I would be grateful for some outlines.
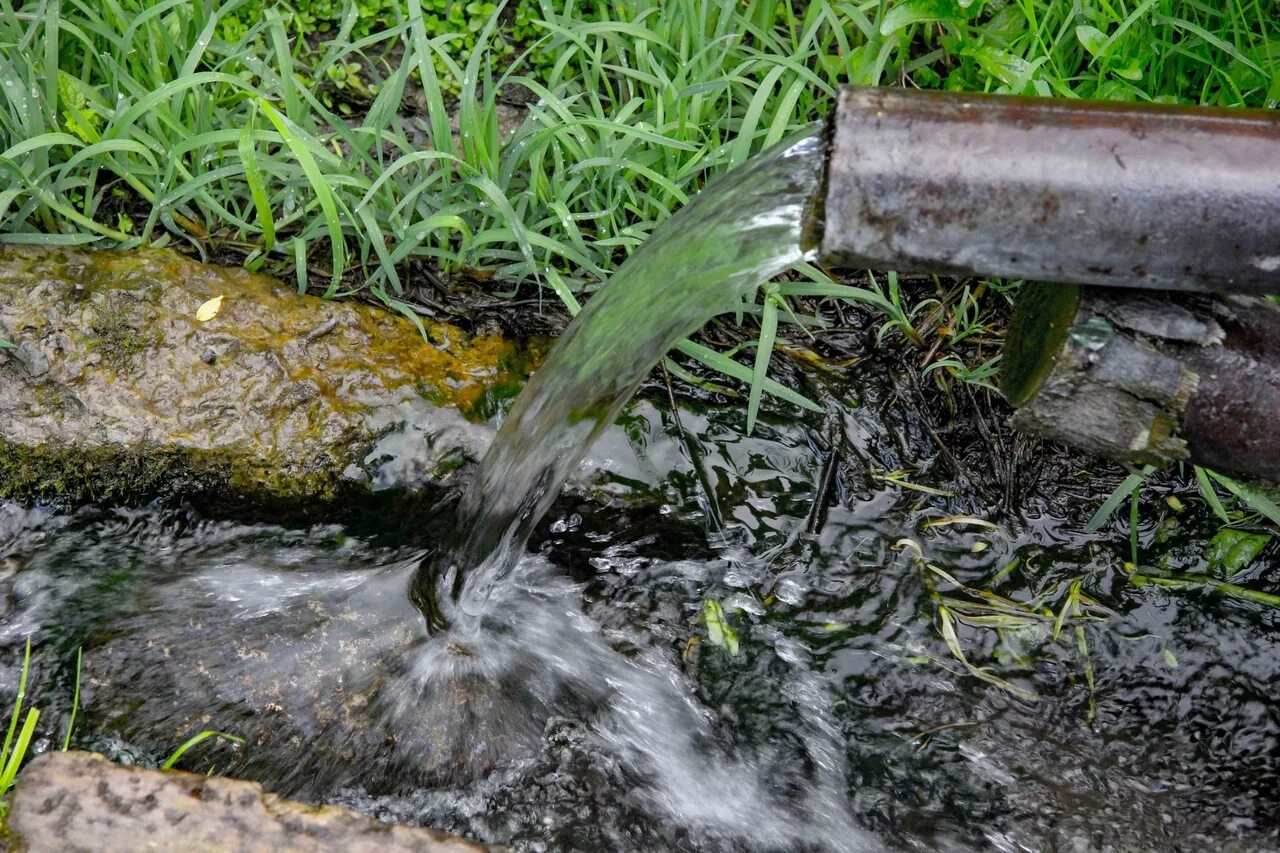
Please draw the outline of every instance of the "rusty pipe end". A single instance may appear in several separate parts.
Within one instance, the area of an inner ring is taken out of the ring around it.
[[[831,146],[814,238],[823,262],[837,266],[1172,290],[1266,293],[1280,291],[1280,112],[1092,102],[848,86],[841,89],[829,128]]]

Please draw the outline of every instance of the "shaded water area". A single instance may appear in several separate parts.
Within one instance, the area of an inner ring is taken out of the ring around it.
[[[681,424],[699,451],[725,527],[707,530],[705,494],[686,463],[668,411],[640,402],[605,439],[619,488],[649,481],[626,512],[583,501],[559,503],[535,535],[535,546],[493,595],[511,629],[476,650],[477,668],[502,686],[436,692],[413,680],[428,640],[404,592],[420,552],[416,546],[327,527],[298,530],[197,520],[164,511],[0,512],[0,550],[7,562],[4,684],[12,690],[22,639],[35,632],[39,700],[52,727],[66,719],[76,646],[85,643],[83,718],[75,740],[119,758],[157,762],[186,736],[209,726],[250,737],[247,750],[204,749],[190,767],[247,775],[274,789],[534,850],[726,849],[1271,850],[1277,847],[1280,644],[1274,612],[1236,601],[1129,584],[1121,567],[1129,545],[1123,532],[1088,538],[1078,532],[1113,480],[1081,488],[1062,469],[1029,488],[1017,516],[990,515],[999,531],[922,526],[929,520],[980,509],[983,499],[929,467],[918,479],[956,492],[950,499],[876,484],[854,469],[841,477],[845,495],[815,534],[804,534],[820,464],[804,427],[769,422],[747,439],[737,410],[682,411]],[[1051,643],[1043,629],[1009,637],[1024,659],[1004,655],[993,631],[962,630],[967,655],[1041,697],[1029,703],[963,673],[935,628],[928,584],[904,537],[958,581],[1020,599],[1081,579],[1105,618],[1084,623],[1097,687],[1094,720],[1074,639]],[[933,459],[925,437],[856,409],[872,459],[888,465]],[[1199,568],[1208,518],[1193,517],[1159,545],[1147,525],[1143,559]],[[710,643],[698,618],[707,600],[720,601],[741,642],[736,656]],[[1254,585],[1276,576],[1274,557],[1249,571]],[[873,407],[875,388],[858,392]]]
[[[693,287],[671,306],[619,295],[623,316],[650,310],[651,326],[580,325],[548,360],[505,422],[457,518],[444,508],[413,523],[391,516],[381,528],[297,528],[203,520],[173,509],[46,511],[0,505],[2,687],[13,693],[25,637],[35,636],[33,680],[50,741],[58,736],[73,693],[75,649],[83,646],[83,714],[73,741],[120,759],[157,763],[187,737],[210,727],[246,737],[244,748],[206,742],[183,764],[259,780],[272,790],[531,850],[1268,850],[1280,848],[1280,638],[1275,611],[1245,601],[1131,583],[1124,525],[1094,537],[1080,532],[1119,477],[1047,447],[1023,446],[979,411],[957,412],[953,429],[926,418],[908,370],[876,355],[869,339],[849,345],[860,360],[840,377],[803,376],[807,390],[829,402],[825,415],[767,414],[748,437],[742,407],[689,403],[677,410],[646,395],[605,428],[670,343],[768,276],[800,260],[800,215],[816,174],[816,148],[802,146],[784,170],[768,159],[737,175],[730,211],[708,193],[635,256],[663,262],[659,277],[689,274],[730,285],[713,298]],[[1139,561],[1190,575],[1207,570],[1203,545],[1216,528],[1207,510],[1147,514]],[[1038,606],[1016,626],[998,631],[977,616],[989,593]],[[417,577],[444,585],[432,598],[454,625],[432,635],[409,595]],[[1003,687],[967,672],[939,630],[939,607],[961,615],[954,642]],[[1278,585],[1274,545],[1233,580],[1272,590]],[[751,231],[759,240],[699,257],[678,236],[718,242]],[[759,207],[766,186],[793,199],[773,219]],[[453,553],[437,547],[456,526],[469,538]],[[611,291],[583,312],[608,317]],[[734,230],[695,232],[695,225],[733,220]],[[574,470],[583,471],[571,495],[555,498]],[[845,448],[843,465],[827,466],[833,445]],[[619,364],[615,342],[635,359]]]

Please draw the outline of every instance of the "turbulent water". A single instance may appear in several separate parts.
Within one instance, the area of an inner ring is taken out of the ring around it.
[[[387,519],[386,531],[205,521],[174,510],[84,509],[72,515],[0,505],[0,689],[15,693],[25,638],[33,637],[33,699],[43,710],[40,749],[61,740],[75,683],[75,649],[83,647],[82,712],[72,741],[122,760],[156,764],[188,736],[212,727],[245,737],[244,747],[208,740],[184,756],[184,767],[248,776],[283,794],[352,806],[389,821],[429,825],[530,851],[1201,850],[1280,850],[1280,641],[1276,611],[1247,601],[1131,583],[1127,530],[1083,536],[1085,518],[1117,483],[1043,450],[1031,456],[1005,445],[1001,431],[944,429],[948,448],[893,370],[868,349],[856,373],[826,388],[834,405],[823,423],[765,417],[748,438],[740,406],[675,411],[640,400],[613,419],[669,344],[802,258],[800,222],[818,181],[821,143],[810,137],[751,162],[673,217],[587,306],[503,422],[457,519],[425,519],[434,528],[457,526],[463,543],[424,554],[422,541],[401,541],[406,519]],[[1141,563],[1192,576],[1211,571],[1204,546],[1217,526],[1208,510],[1191,509],[1143,526]],[[1045,609],[997,631],[970,608],[992,600],[974,590]],[[940,606],[964,615],[953,641],[1000,686],[973,676],[938,630]],[[1232,580],[1269,590],[1276,585],[1274,546]],[[587,448],[592,492],[555,499]],[[429,632],[416,602],[436,609],[451,627]],[[830,469],[832,430],[845,438],[845,463]]]
[[[601,430],[609,425],[646,376],[675,343],[750,296],[759,285],[803,260],[802,230],[817,195],[824,163],[824,141],[817,130],[758,156],[709,187],[656,231],[626,262],[574,320],[515,403],[462,502],[459,523],[461,543],[432,556],[416,585],[419,600],[434,619],[475,619],[487,609],[487,597],[518,559],[533,527],[556,498],[567,478]]]
[[[354,806],[386,820],[435,826],[526,850],[860,850],[1280,850],[1280,711],[1273,694],[1280,672],[1280,622],[1269,608],[1230,599],[1129,584],[1127,531],[1085,537],[1079,530],[1116,480],[1088,481],[1075,469],[1029,471],[1016,514],[983,513],[999,530],[924,524],[984,507],[982,495],[929,462],[930,438],[908,422],[883,423],[884,391],[860,382],[850,419],[875,467],[892,469],[916,460],[918,481],[954,493],[936,496],[875,483],[856,465],[841,477],[841,497],[814,533],[806,533],[822,462],[801,425],[767,421],[745,438],[739,409],[680,412],[706,477],[694,479],[670,413],[646,403],[631,408],[590,454],[619,487],[644,481],[639,508],[618,510],[571,501],[558,504],[490,603],[506,629],[481,632],[465,657],[430,638],[405,594],[420,551],[330,526],[304,530],[193,520],[178,512],[86,510],[69,516],[0,506],[0,600],[6,605],[0,684],[13,691],[24,638],[33,634],[43,734],[59,742],[74,681],[75,648],[84,644],[83,711],[74,741],[128,761],[157,762],[194,731],[218,727],[250,738],[241,752],[205,743],[182,766],[249,776],[277,791]],[[903,538],[958,581],[1018,600],[1082,582],[1099,609],[1052,643],[1047,633],[962,630],[969,659],[1040,695],[1029,703],[965,674],[936,630],[927,578]],[[1177,525],[1143,523],[1141,561],[1188,573],[1203,571],[1211,514],[1187,511]],[[736,654],[712,644],[699,617],[707,600],[720,601],[741,642]],[[1072,629],[1084,625],[1096,684],[1094,718]],[[1266,553],[1236,580],[1274,588],[1276,560]],[[976,473],[990,477],[982,447],[955,447]],[[725,525],[707,537],[707,499],[720,506]]]

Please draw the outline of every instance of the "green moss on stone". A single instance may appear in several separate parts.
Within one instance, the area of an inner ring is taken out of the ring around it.
[[[318,459],[313,470],[300,470],[268,460],[250,460],[233,451],[205,452],[151,445],[74,447],[59,445],[28,447],[0,440],[0,499],[26,504],[42,503],[68,507],[88,503],[137,506],[157,499],[178,500],[225,517],[270,517],[282,522],[303,521],[321,517],[340,517],[368,496],[368,486],[345,479],[335,472],[332,460]]]
[[[95,336],[95,348],[106,364],[118,372],[126,370],[137,355],[145,351],[155,343],[155,337],[140,330],[119,314],[107,313],[97,317],[90,328],[91,333]]]
[[[131,447],[119,446],[72,447],[53,444],[30,448],[0,440],[0,498],[25,503],[41,502],[68,505],[89,502],[112,502],[141,503],[155,498],[188,491],[208,491],[226,487],[226,478],[215,466],[195,465],[186,450],[143,445]]]

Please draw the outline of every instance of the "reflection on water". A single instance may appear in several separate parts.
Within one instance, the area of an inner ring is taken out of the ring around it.
[[[215,727],[248,737],[244,751],[206,744],[192,753],[191,769],[244,773],[280,790],[535,850],[859,850],[890,846],[926,850],[1271,850],[1280,848],[1280,702],[1280,636],[1273,611],[1224,599],[1131,585],[1119,567],[1128,542],[1076,536],[1095,500],[1070,519],[1051,512],[1055,483],[1027,499],[1025,529],[924,526],[924,520],[974,508],[972,494],[946,498],[889,487],[833,507],[816,535],[803,534],[817,465],[802,430],[766,422],[752,439],[731,428],[741,413],[684,411],[681,416],[725,515],[724,547],[708,548],[701,494],[658,410],[641,403],[597,450],[623,480],[648,477],[661,503],[648,514],[566,502],[535,537],[537,548],[497,590],[484,632],[465,638],[428,638],[404,594],[418,551],[351,539],[336,527],[306,530],[199,522],[160,512],[53,514],[0,509],[5,687],[12,692],[23,639],[35,630],[39,700],[55,738],[70,695],[74,647],[85,639],[86,718],[79,741],[154,762],[193,732]],[[904,537],[959,581],[1021,601],[1082,581],[1099,618],[1068,622],[1057,644],[1041,631],[960,630],[968,657],[1042,697],[1026,703],[965,673],[937,632],[931,588]],[[1201,570],[1207,519],[1184,517],[1183,530],[1143,554],[1180,572]],[[737,656],[713,645],[699,617],[708,598],[720,602],[741,644]],[[1095,679],[1095,718],[1073,632],[1082,624]],[[1265,556],[1242,581],[1274,586],[1275,564]],[[651,459],[668,460],[677,470],[644,470]]]

